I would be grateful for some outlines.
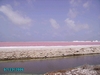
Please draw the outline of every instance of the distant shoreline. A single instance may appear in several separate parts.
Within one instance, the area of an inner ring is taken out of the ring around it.
[[[77,55],[92,54],[99,54],[100,52],[100,45],[86,45],[88,46],[84,45],[82,46],[50,46],[52,47],[48,46],[39,46],[41,47],[37,46],[23,47],[0,47],[0,60],[10,60],[25,59],[38,59],[51,58],[60,57],[73,56]]]

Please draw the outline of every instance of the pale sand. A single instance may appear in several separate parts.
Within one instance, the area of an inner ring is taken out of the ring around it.
[[[16,47],[18,46],[10,47],[0,47],[0,60],[5,59],[21,59],[28,58],[26,59],[30,58],[34,59],[39,58],[45,58],[56,57],[60,57],[64,56],[62,57],[70,55],[75,55],[90,54],[95,54],[100,53],[100,45],[79,45],[75,46],[20,46]]]

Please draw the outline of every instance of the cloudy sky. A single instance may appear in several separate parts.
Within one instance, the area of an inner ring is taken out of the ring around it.
[[[0,42],[2,41],[6,42],[11,41],[9,42],[24,41],[64,41],[83,40],[100,40],[100,0],[0,0]]]

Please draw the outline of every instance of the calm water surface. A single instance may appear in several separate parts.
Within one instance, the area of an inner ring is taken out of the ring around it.
[[[71,68],[83,65],[85,64],[96,65],[100,64],[100,54],[96,54],[92,55],[86,55],[78,56],[74,56],[63,58],[58,58],[48,59],[44,59],[38,60],[40,59],[36,60],[27,60],[21,61],[23,60],[11,61],[0,61],[0,74],[5,74],[10,73],[12,72],[4,72],[3,69],[6,68],[24,68],[24,71],[22,72],[15,72],[18,73],[33,74],[44,74],[44,73],[58,70]]]

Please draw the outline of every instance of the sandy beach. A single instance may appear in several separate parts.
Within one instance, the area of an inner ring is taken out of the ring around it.
[[[10,47],[12,46],[6,47],[0,47],[0,60],[4,60],[9,59],[7,60],[12,59],[34,59],[49,58],[60,57],[64,57],[72,55],[77,55],[92,54],[96,54],[100,53],[100,45],[76,45],[78,46],[72,45],[74,46],[16,46]]]

